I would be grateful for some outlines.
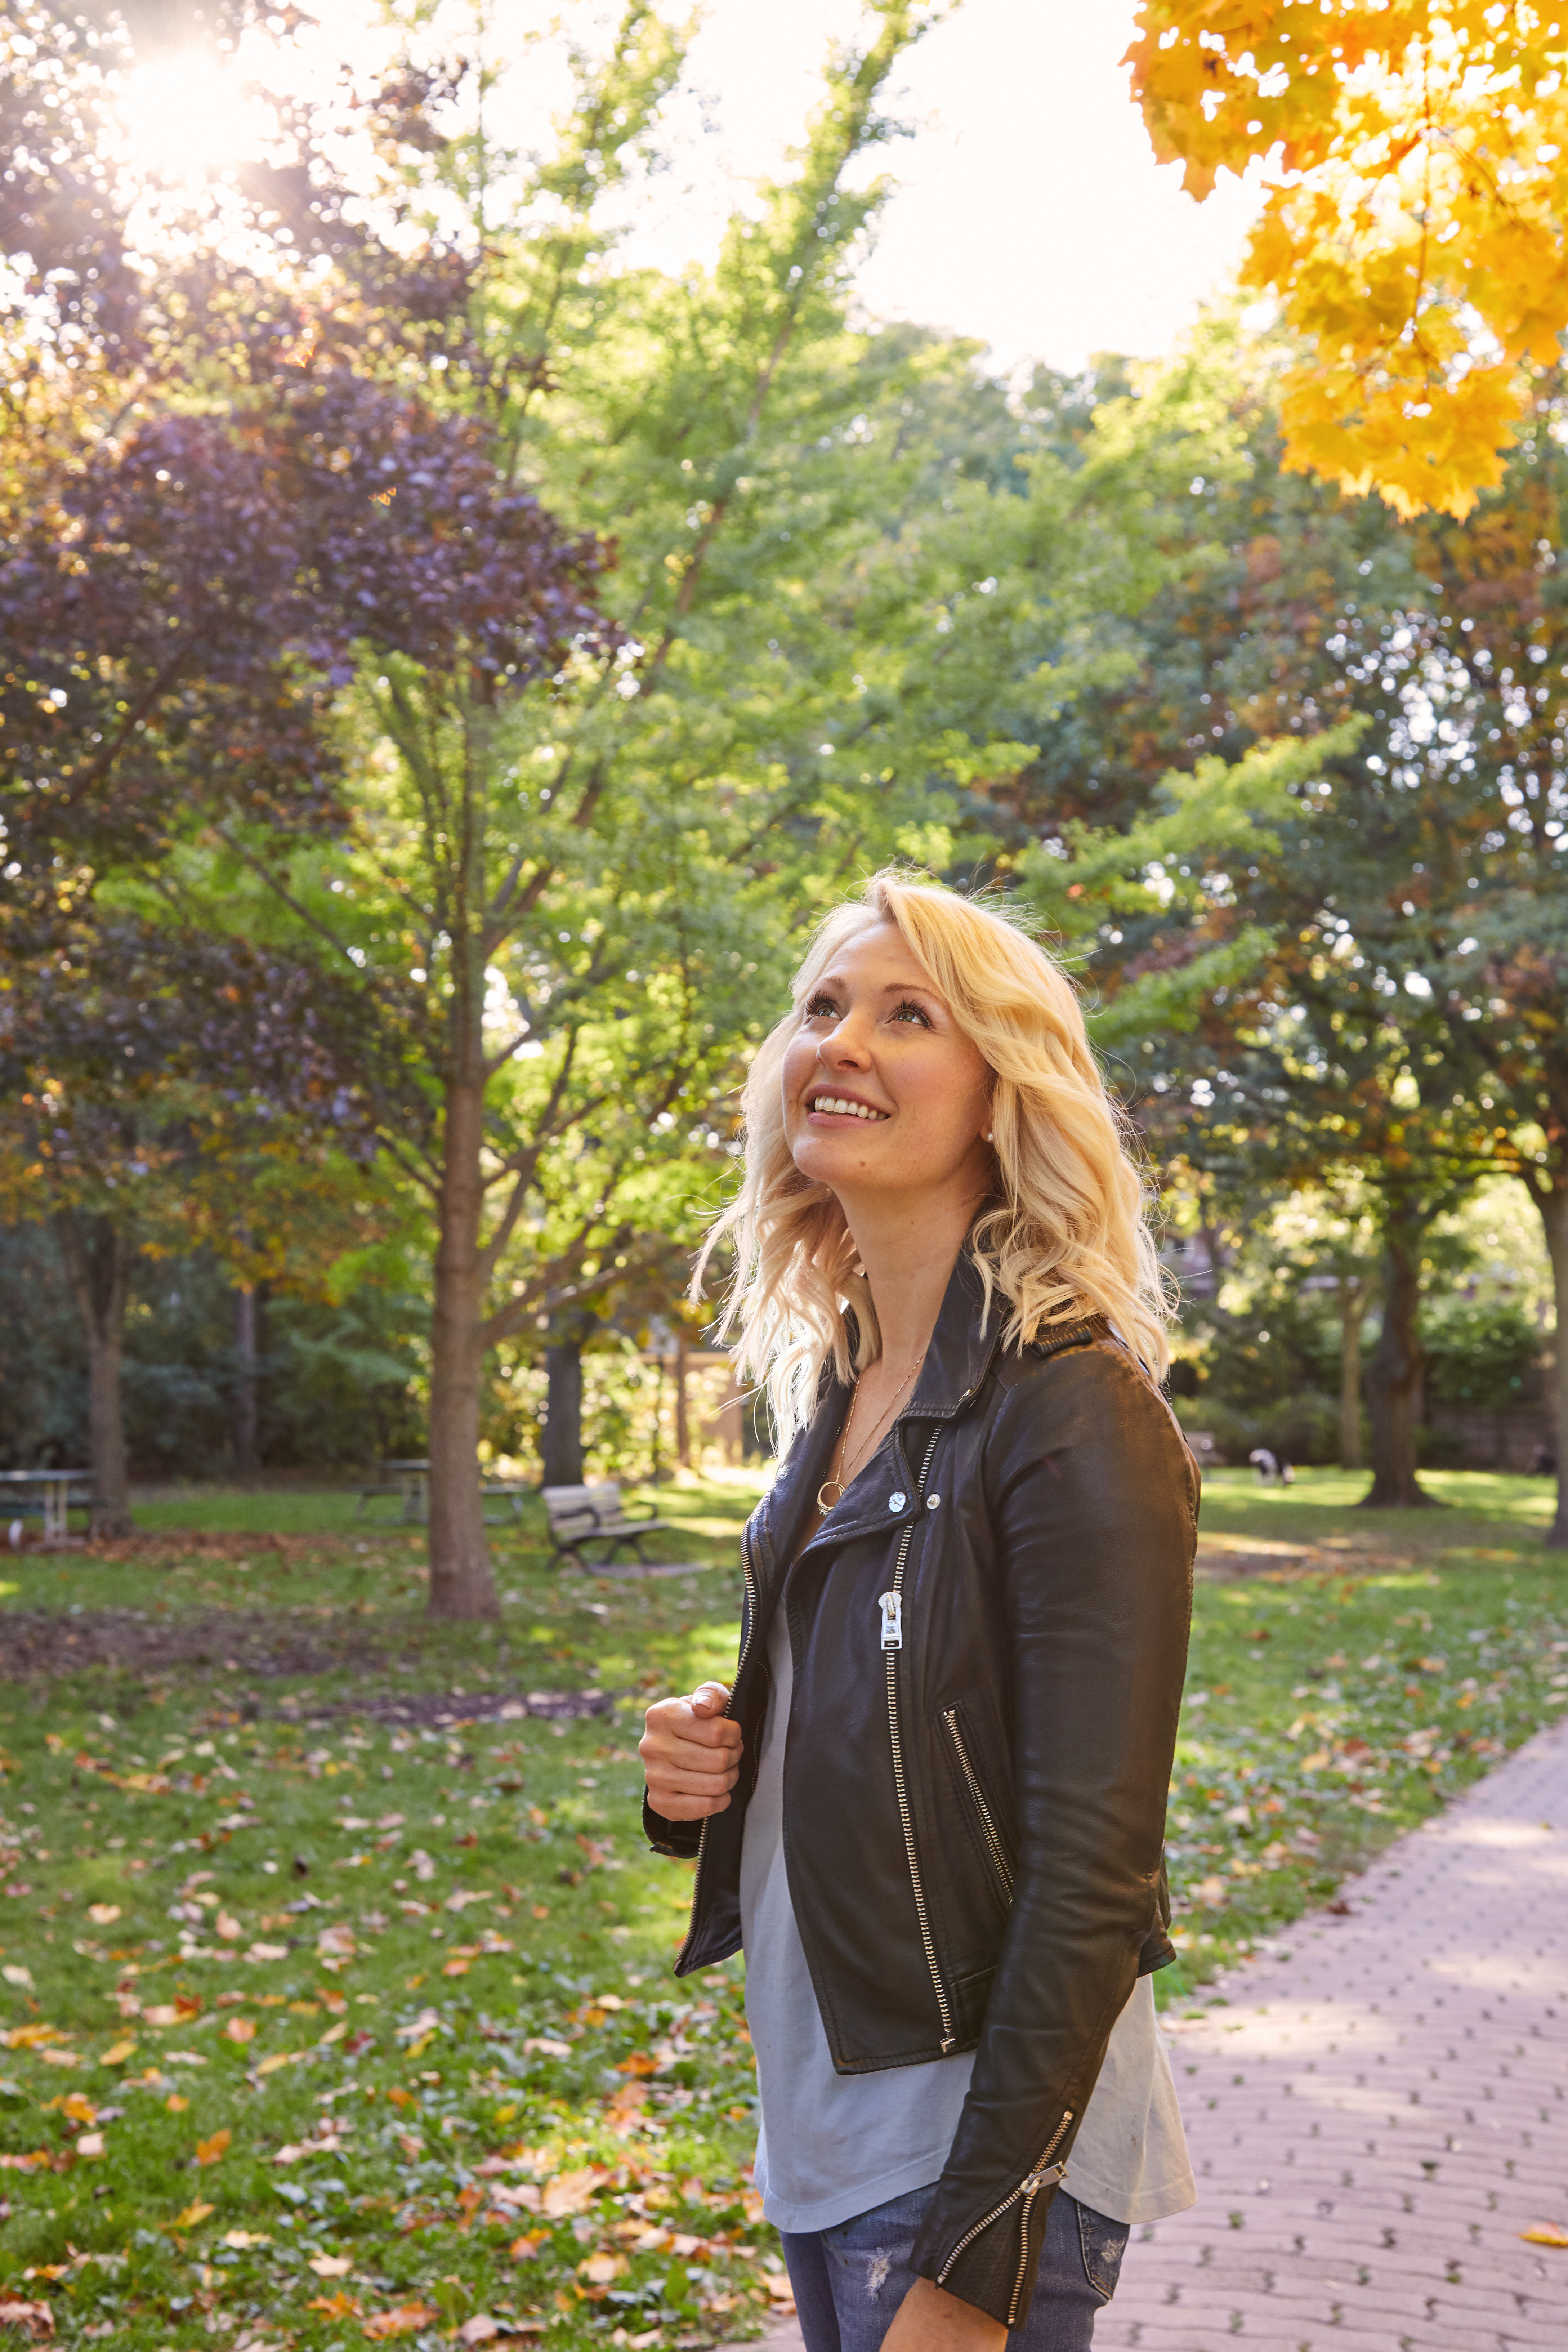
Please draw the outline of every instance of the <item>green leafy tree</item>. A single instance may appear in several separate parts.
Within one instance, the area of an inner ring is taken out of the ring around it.
[[[1033,736],[1068,691],[1115,666],[1089,635],[1094,615],[1134,611],[1169,571],[1148,519],[1186,478],[1210,419],[1185,375],[1104,416],[1073,463],[1026,438],[974,376],[970,347],[850,325],[850,265],[879,193],[849,188],[857,161],[886,135],[878,94],[922,16],[891,2],[868,9],[861,45],[837,56],[792,173],[735,216],[714,268],[681,278],[608,269],[606,213],[679,63],[679,44],[648,8],[628,8],[607,57],[584,57],[560,152],[498,206],[498,159],[476,142],[441,151],[437,173],[487,232],[468,351],[443,372],[442,399],[484,424],[500,479],[529,482],[565,529],[616,548],[593,591],[611,626],[570,646],[548,677],[480,692],[451,664],[379,652],[374,625],[344,740],[357,818],[343,849],[235,825],[204,887],[257,922],[243,875],[273,890],[282,927],[304,921],[375,984],[417,992],[418,1057],[434,1120],[428,1144],[384,1139],[429,1202],[438,1234],[431,1381],[432,1606],[458,1614],[492,1608],[474,1460],[486,1354],[565,1320],[694,1233],[728,1165],[729,1096],[746,1048],[775,1010],[795,930],[858,872],[896,853],[945,866],[975,785],[1033,757]],[[952,463],[965,404],[986,419],[990,463],[966,471]]]
[[[1446,1012],[1448,1075],[1497,1124],[1499,1155],[1525,1185],[1539,1213],[1552,1275],[1556,1335],[1552,1394],[1559,1469],[1557,1510],[1546,1540],[1554,1549],[1568,1548],[1568,773],[1562,747],[1568,720],[1568,575],[1563,562],[1568,471],[1560,444],[1565,397],[1559,372],[1542,386],[1502,484],[1462,525],[1430,524],[1422,536],[1423,563],[1435,589],[1425,621],[1435,725],[1426,756],[1458,782],[1475,814],[1440,872],[1423,977]]]
[[[1281,473],[1268,383],[1237,368],[1237,413],[1246,430],[1245,461],[1194,479],[1221,552],[1191,564],[1141,615],[1137,686],[1080,699],[1023,788],[1078,807],[1108,805],[1131,857],[1114,884],[1086,873],[1084,897],[1100,900],[1093,931],[1080,933],[1151,1142],[1182,1175],[1247,1222],[1262,1190],[1324,1182],[1363,1189],[1380,1226],[1382,1328],[1369,1367],[1374,1505],[1420,1501],[1415,1458],[1422,1369],[1418,1313],[1424,1246],[1430,1223],[1500,1160],[1506,1125],[1450,1074],[1451,1024],[1426,972],[1455,872],[1489,822],[1472,780],[1434,721],[1429,591],[1417,543],[1378,506]],[[1248,836],[1234,821],[1190,829],[1140,867],[1157,759],[1191,772],[1180,791],[1201,799],[1206,772],[1223,814],[1227,785],[1279,734],[1301,740],[1309,759],[1283,785],[1288,806]],[[1135,1019],[1141,992],[1156,1008],[1185,1005],[1187,1017]]]
[[[358,1075],[347,1084],[330,1046],[334,1011],[346,1021],[345,991],[326,974],[207,934],[182,934],[93,904],[27,942],[25,924],[8,923],[5,988],[0,995],[0,1220],[48,1223],[79,1312],[87,1366],[94,1532],[116,1535],[130,1526],[121,1380],[126,1313],[138,1259],[212,1250],[248,1284],[268,1276],[309,1286],[340,1255],[371,1238],[387,1212],[363,1164],[370,1136]]]

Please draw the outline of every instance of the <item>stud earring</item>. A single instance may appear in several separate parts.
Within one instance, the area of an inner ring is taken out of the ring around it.
[[[984,1132],[983,1139],[988,1143],[992,1142],[993,1139],[992,1130],[988,1129]]]

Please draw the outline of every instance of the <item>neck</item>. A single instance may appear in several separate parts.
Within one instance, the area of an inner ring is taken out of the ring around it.
[[[936,1321],[952,1269],[979,1202],[967,1192],[945,1197],[879,1196],[843,1201],[846,1219],[869,1286],[880,1332],[882,1362],[901,1373],[924,1349]]]

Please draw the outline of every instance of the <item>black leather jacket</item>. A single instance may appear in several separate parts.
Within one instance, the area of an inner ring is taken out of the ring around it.
[[[1198,1489],[1196,1468],[1163,1398],[1100,1320],[1083,1322],[1004,1354],[997,1307],[982,1333],[980,1281],[966,1249],[957,1263],[916,1390],[889,1439],[785,1575],[843,1422],[847,1394],[832,1385],[745,1530],[742,1642],[729,1708],[744,1730],[743,1767],[729,1809],[700,1824],[673,1824],[644,1809],[655,1850],[698,1860],[690,1927],[676,1969],[682,1975],[726,1958],[741,1946],[739,1888],[743,1825],[769,1695],[768,1629],[782,1600],[795,1656],[783,1806],[790,1891],[834,2065],[845,2074],[920,2063],[977,2046],[970,2094],[915,2252],[914,2269],[1010,2326],[1028,2305],[1047,2212],[1119,2014],[1139,1977],[1173,1958],[1162,1842],[1188,1638]]]

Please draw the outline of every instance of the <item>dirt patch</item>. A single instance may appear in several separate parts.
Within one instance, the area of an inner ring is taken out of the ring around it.
[[[1386,1569],[1405,1569],[1416,1564],[1414,1553],[1376,1550],[1351,1538],[1328,1538],[1319,1543],[1269,1539],[1226,1532],[1205,1532],[1199,1540],[1194,1575],[1200,1581],[1226,1581],[1256,1577],[1282,1582],[1314,1574],[1357,1575]]]
[[[250,1533],[163,1528],[96,1540],[79,1535],[47,1542],[38,1533],[28,1530],[17,1545],[5,1547],[11,1556],[53,1557],[68,1552],[74,1559],[110,1565],[126,1561],[156,1568],[184,1565],[195,1559],[252,1560],[267,1556],[289,1565],[326,1553],[341,1555],[375,1548],[370,1538],[340,1533]],[[4,1522],[5,1507],[0,1502],[0,1522]]]
[[[282,1720],[302,1722],[353,1717],[393,1724],[447,1727],[465,1722],[523,1719],[570,1720],[613,1712],[615,1696],[598,1689],[559,1691],[417,1691],[370,1694],[342,1687],[389,1664],[405,1672],[417,1649],[423,1619],[375,1620],[377,1640],[363,1616],[347,1612],[324,1622],[315,1612],[205,1611],[163,1617],[132,1611],[7,1611],[0,1612],[0,1678],[20,1681],[104,1668],[126,1679],[130,1705],[137,1690],[190,1668],[226,1671],[253,1681],[322,1675],[334,1677],[334,1696],[302,1693],[280,1699],[272,1712]],[[261,1711],[258,1694],[236,1689],[233,1703],[252,1718]]]
[[[85,1557],[106,1562],[125,1559],[150,1566],[177,1565],[195,1559],[233,1560],[269,1557],[290,1565],[328,1553],[338,1555],[350,1553],[368,1539],[338,1533],[247,1533],[164,1528],[85,1544]]]
[[[383,1648],[364,1621],[357,1616],[323,1622],[312,1612],[183,1612],[164,1617],[129,1610],[56,1611],[8,1609],[0,1613],[0,1677],[14,1680],[65,1675],[97,1666],[155,1677],[184,1667],[225,1669],[261,1679],[311,1675],[352,1664],[373,1667],[382,1663]],[[379,1618],[377,1631],[394,1632]]]

